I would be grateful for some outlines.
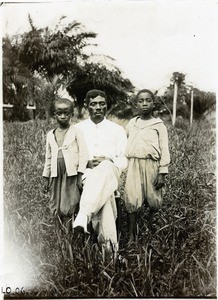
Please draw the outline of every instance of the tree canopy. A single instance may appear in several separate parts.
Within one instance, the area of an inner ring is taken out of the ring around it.
[[[133,86],[129,80],[122,77],[121,71],[117,68],[109,69],[105,66],[99,63],[95,63],[91,62],[91,63],[86,62],[82,68],[72,77],[68,86],[67,85],[67,89],[70,95],[76,97],[78,106],[80,108],[82,108],[85,97],[87,92],[91,89],[99,89],[104,91],[108,95],[108,100],[109,108],[116,103],[122,101],[127,101],[128,97],[128,92],[132,90]]]
[[[23,35],[19,52],[21,61],[26,64],[31,71],[36,71],[48,80],[55,78],[53,77],[59,75],[61,79],[67,77],[69,73],[73,71],[75,72],[80,68],[79,59],[83,60],[87,58],[87,56],[83,50],[90,44],[90,39],[94,39],[97,34],[93,32],[85,31],[81,23],[74,21],[65,26],[61,26],[61,22],[64,18],[63,16],[53,31],[49,27],[38,29],[34,27],[30,15],[29,20],[31,26],[31,30]]]
[[[110,105],[127,99],[127,92],[134,87],[129,80],[124,78],[122,73],[118,68],[114,66],[110,68],[99,62],[89,61],[93,54],[89,55],[86,50],[91,46],[96,46],[94,40],[97,34],[91,31],[87,31],[81,23],[74,21],[66,25],[61,24],[65,17],[62,17],[54,29],[48,27],[42,28],[36,28],[30,16],[29,17],[30,30],[19,36],[3,38],[3,78],[4,102],[8,99],[13,99],[12,103],[17,103],[23,111],[25,103],[32,99],[36,100],[36,105],[47,109],[49,105],[42,105],[42,101],[50,103],[58,91],[60,87],[66,88],[70,95],[75,98],[80,112],[83,105],[83,101],[88,90],[95,88],[103,90],[107,93]],[[49,100],[48,98],[42,99],[41,98],[48,94],[45,90],[49,91]],[[40,97],[38,90],[43,91]],[[39,100],[35,98],[36,93],[39,97]]]

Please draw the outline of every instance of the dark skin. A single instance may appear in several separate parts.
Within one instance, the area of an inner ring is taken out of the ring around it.
[[[145,92],[138,94],[137,103],[137,107],[139,115],[141,120],[148,120],[153,118],[152,114],[154,106],[154,102],[150,93]],[[153,184],[157,190],[161,188],[165,185],[165,175],[167,174],[159,173]]]
[[[73,114],[71,105],[67,103],[55,103],[55,109],[54,116],[57,121],[59,126],[58,125],[59,128],[64,130],[69,128],[70,126],[70,120]],[[49,178],[47,177],[43,177],[43,182],[44,180],[43,187],[43,192],[46,193],[49,191]],[[79,190],[81,191],[82,189],[82,173],[78,172],[77,177],[77,185]]]
[[[90,98],[89,102],[86,106],[87,110],[88,109],[90,117],[91,120],[96,124],[100,123],[104,118],[106,114],[107,110],[107,103],[105,98],[100,96],[98,96],[94,98]],[[113,161],[109,158],[104,156],[97,156],[90,160],[88,161],[87,168],[91,168],[92,169],[100,164],[102,161],[106,160]]]

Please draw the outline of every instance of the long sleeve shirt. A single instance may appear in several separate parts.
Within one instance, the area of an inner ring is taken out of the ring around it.
[[[129,158],[150,158],[159,161],[159,173],[168,173],[168,166],[170,162],[170,157],[168,145],[168,135],[166,127],[163,122],[160,118],[153,118],[149,120],[144,120],[141,122],[137,122],[139,117],[135,117],[129,121],[126,127],[126,131],[128,136],[128,139],[126,151],[126,156]]]
[[[96,125],[90,118],[76,124],[75,126],[80,129],[83,133],[88,150],[89,156],[89,160],[91,160],[96,156],[102,156],[109,157],[114,163],[120,171],[126,168],[127,164],[127,160],[125,156],[125,150],[127,142],[127,139],[125,131],[121,126],[113,122],[106,119],[106,118],[102,121]]]
[[[47,135],[46,145],[45,166],[44,164],[43,177],[57,177],[57,164],[58,154],[61,149],[63,155],[66,167],[66,171],[68,176],[72,176],[77,175],[78,172],[84,173],[88,160],[88,153],[86,144],[82,133],[79,129],[72,125],[71,125],[64,137],[63,144],[59,147],[57,142],[55,138],[54,130],[49,131]]]

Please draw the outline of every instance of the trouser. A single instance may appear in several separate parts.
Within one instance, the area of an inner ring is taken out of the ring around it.
[[[124,196],[125,206],[128,213],[132,213],[137,211],[142,205],[145,199],[151,209],[159,209],[162,204],[163,191],[164,192],[163,188],[157,190],[154,185],[154,182],[157,177],[158,173],[159,162],[151,159],[146,159],[131,158],[129,161],[125,188],[124,192]]]
[[[107,243],[112,243],[115,247],[119,246],[117,244],[116,217],[117,217],[116,201],[115,203],[114,191],[118,188],[118,181],[120,176],[120,172],[116,166],[112,162],[105,160],[93,169],[88,170],[87,176],[84,183],[83,190],[80,201],[80,208],[79,212],[86,214],[88,218],[88,221],[92,221],[93,228],[97,232],[98,236],[98,240],[100,244]]]

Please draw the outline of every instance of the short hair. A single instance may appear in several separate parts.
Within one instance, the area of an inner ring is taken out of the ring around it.
[[[54,99],[52,103],[51,112],[53,115],[55,112],[55,105],[58,104],[65,103],[63,104],[68,104],[70,108],[70,112],[73,114],[74,110],[74,103],[70,100],[67,98],[60,98],[58,97]]]
[[[142,93],[149,93],[153,101],[155,101],[155,96],[154,95],[150,90],[146,89],[143,89],[139,91],[136,96],[136,100],[138,100],[138,96]]]
[[[85,102],[88,105],[90,101],[90,99],[97,98],[95,97],[100,96],[104,98],[105,98],[106,102],[107,101],[107,97],[105,93],[106,92],[104,92],[100,90],[94,89],[89,91],[88,91],[86,95]]]

